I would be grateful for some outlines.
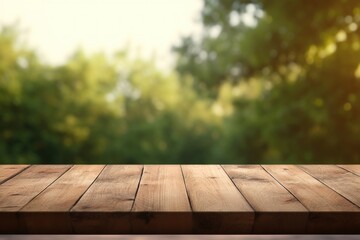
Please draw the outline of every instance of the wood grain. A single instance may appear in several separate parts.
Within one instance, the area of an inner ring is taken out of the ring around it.
[[[75,165],[58,179],[50,186],[37,196],[20,210],[19,217],[20,221],[28,233],[53,233],[51,232],[66,233],[71,232],[71,221],[69,212],[72,207],[80,198],[94,181],[104,167],[103,165]]]
[[[250,204],[255,211],[256,215],[253,230],[254,233],[280,233],[284,232],[293,233],[301,233],[305,232],[307,223],[308,213],[307,209],[289,192],[281,185],[259,165],[224,165],[222,166],[234,183]]]
[[[71,214],[73,222],[74,233],[95,233],[99,234],[104,233],[127,233],[131,232],[130,219],[129,214],[133,204],[143,168],[143,165],[107,165],[97,179],[72,209]]]
[[[220,232],[225,233],[236,233],[251,232],[254,219],[254,214],[253,210],[242,195],[235,186],[224,171],[219,165],[183,165],[182,168],[186,186],[194,214],[194,222],[195,232],[202,233]]]
[[[323,184],[296,166],[292,165],[264,165],[262,166],[288,190],[310,211],[307,229],[307,233],[354,233],[360,230],[359,208],[334,191]]]
[[[360,207],[360,177],[348,171],[336,166],[332,165],[301,165],[300,167],[308,173],[314,177],[322,182],[330,188],[337,192],[353,203]]]
[[[360,165],[337,165],[340,167],[347,170],[348,171],[353,173],[357,175],[358,176],[360,176]]]
[[[141,233],[185,233],[191,231],[191,220],[192,222],[190,205],[186,191],[181,169],[180,165],[145,165],[143,174],[135,201],[133,210],[132,227],[134,231]],[[173,221],[174,217],[178,220]]]
[[[71,167],[67,165],[37,165],[29,168],[7,181],[0,185],[0,222],[4,223],[0,225],[0,233],[15,232],[19,232],[23,231],[20,227],[17,219],[16,212],[20,210],[25,205],[52,183],[66,171]]]
[[[6,181],[12,177],[19,173],[28,167],[30,166],[28,165],[0,165],[0,184]]]
[[[0,233],[13,234],[31,233],[36,234],[46,233],[53,234],[140,234],[144,233],[169,234],[236,234],[240,233],[271,234],[331,234],[360,234],[360,213],[359,200],[360,196],[359,165],[199,165],[73,165],[45,165],[23,166],[0,165],[0,177],[3,181],[0,185]]]

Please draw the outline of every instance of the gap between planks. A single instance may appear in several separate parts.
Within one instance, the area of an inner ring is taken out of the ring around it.
[[[136,198],[140,187],[140,183],[143,176],[144,171],[144,167],[146,166],[142,165],[142,168],[138,184],[137,183],[137,188],[135,193],[133,202],[131,207],[130,212],[132,212],[134,207],[135,201]]]
[[[71,212],[71,211],[80,200],[83,196],[90,188],[99,177],[106,167],[108,165],[104,165],[100,172],[99,173],[96,177],[86,189],[79,197],[74,204],[70,207],[69,212]]]
[[[42,190],[32,198],[17,211],[19,212],[27,205],[32,201],[38,196],[41,194],[48,188],[56,181],[67,172],[75,165],[68,165],[66,166],[70,166],[55,179]],[[38,166],[39,165],[34,165],[30,167]]]
[[[20,168],[16,170],[15,171],[14,173],[6,174],[6,176],[0,176],[0,184],[2,184],[16,176],[24,171],[30,167],[32,166],[30,165],[14,165],[14,166],[18,167],[20,166]],[[13,165],[1,165],[0,167],[4,167],[4,168],[8,167],[12,167]]]
[[[348,170],[335,165],[300,165],[296,167],[301,169],[309,175],[321,183],[347,200],[355,206],[360,209],[360,198],[354,195],[354,191],[358,193],[360,192],[360,179],[358,175]],[[353,184],[358,187],[355,189],[347,189],[347,186],[338,187],[340,177],[344,177],[347,178],[349,184]],[[326,173],[320,172],[321,167],[327,169]],[[334,177],[335,173],[337,175],[335,179]],[[344,174],[346,176],[340,176]],[[355,185],[354,183],[355,180]]]

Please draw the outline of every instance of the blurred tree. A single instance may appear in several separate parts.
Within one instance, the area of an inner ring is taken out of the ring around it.
[[[245,92],[258,91],[247,84],[240,82],[258,82],[261,90],[257,97],[249,99],[244,92],[234,98],[234,113],[225,119],[224,130],[223,153],[227,153],[227,161],[268,162],[360,162],[360,140],[359,136],[360,122],[360,51],[360,5],[359,1],[343,0],[325,0],[313,1],[295,0],[291,1],[283,0],[270,1],[264,0],[245,0],[241,1],[229,0],[205,0],[202,12],[203,34],[201,38],[188,36],[183,38],[182,43],[173,49],[178,56],[177,69],[183,76],[190,75],[194,78],[196,89],[203,95],[219,99],[219,87],[228,83],[233,84],[235,90],[242,86],[247,85]]]
[[[336,38],[351,39],[357,41],[359,32],[358,26],[359,22],[360,5],[357,1],[345,0],[321,0],[314,2],[310,0],[295,0],[291,1],[281,0],[274,1],[258,0],[205,0],[202,12],[202,21],[204,28],[203,34],[201,38],[188,36],[184,37],[180,45],[174,47],[174,52],[178,54],[177,70],[182,74],[191,74],[196,80],[197,88],[206,92],[210,89],[215,89],[215,92],[223,81],[237,81],[241,78],[258,74],[262,71],[279,71],[279,67],[293,63],[301,65],[308,64],[308,56],[307,51],[314,48],[327,46],[331,49],[331,42]]]
[[[199,98],[191,88],[191,84],[181,84],[177,74],[164,74],[157,70],[151,62],[138,59],[130,60],[126,51],[121,51],[110,58],[100,53],[89,56],[79,49],[64,65],[54,67],[42,63],[34,52],[19,44],[17,27],[11,26],[0,29],[0,158],[2,163],[171,163],[210,162],[215,160],[212,149],[219,130],[219,119],[208,110],[210,103]]]
[[[182,43],[174,48],[178,57],[177,72],[166,73],[159,71],[151,60],[136,59],[130,58],[128,50],[121,50],[110,57],[100,53],[88,56],[81,50],[76,51],[64,65],[52,66],[41,61],[35,52],[19,42],[19,34],[16,26],[1,27],[0,35],[0,163],[276,163],[280,162],[293,163],[360,163],[360,3],[348,0],[320,0],[315,2],[307,0],[277,1],[254,0],[234,1],[206,0],[202,13],[204,33],[200,38],[190,36],[183,38]]]

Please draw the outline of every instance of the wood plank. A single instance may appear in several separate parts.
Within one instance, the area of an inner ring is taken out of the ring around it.
[[[359,176],[360,176],[360,165],[337,165],[340,167],[347,170],[348,171],[353,173]]]
[[[181,167],[178,165],[145,165],[143,174],[132,212],[134,213],[132,219],[132,229],[138,233],[189,233],[192,227],[191,220],[191,209],[186,190],[182,174]]]
[[[317,179],[322,182],[330,188],[337,192],[353,203],[360,207],[360,177],[348,171],[334,165],[301,165],[300,167],[308,173]]]
[[[27,233],[50,233],[54,232],[61,233],[71,233],[72,229],[69,211],[72,207],[80,198],[90,186],[103,169],[105,165],[75,165],[58,179],[50,186],[21,209],[19,215],[20,222],[25,228]]]
[[[219,165],[183,165],[182,168],[186,186],[193,211],[194,231],[196,233],[247,233],[251,232],[254,219],[254,211],[247,202],[224,171]]]
[[[17,218],[16,213],[18,211],[26,204],[47,187],[71,167],[68,165],[37,165],[29,168],[7,181],[0,185],[0,222],[4,223],[0,225],[0,233],[15,232],[21,232]]]
[[[305,232],[307,223],[308,213],[307,209],[289,192],[281,185],[259,165],[222,165],[223,168],[250,204],[255,211],[255,220],[253,230],[254,233],[301,233]]]
[[[357,204],[360,196],[360,176],[355,175],[359,165],[302,165],[298,166],[287,165],[148,165],[144,167],[137,165],[110,165],[106,166],[92,165],[50,165],[33,166],[17,171],[10,166],[0,165],[0,175],[6,179],[0,186],[0,233],[34,233],[69,234],[78,233],[95,234],[130,233],[138,234],[145,233],[187,233],[206,233],[227,234],[232,233],[279,234],[299,233],[304,234],[315,233],[360,234],[360,208]]]
[[[143,165],[107,165],[96,180],[78,202],[71,210],[72,222],[73,228],[75,233],[95,233],[99,234],[106,233],[131,233],[130,218],[129,214],[133,205],[136,193],[143,169]]]
[[[267,171],[276,179],[288,190],[310,211],[307,229],[307,233],[358,233],[360,228],[359,208],[334,191],[323,184],[296,166],[290,165],[263,165],[264,169]]]
[[[30,166],[28,165],[0,165],[0,184],[6,181],[24,170],[28,167]]]

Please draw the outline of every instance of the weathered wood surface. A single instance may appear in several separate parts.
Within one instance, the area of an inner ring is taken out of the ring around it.
[[[215,233],[219,232],[226,233],[244,233],[251,232],[254,216],[254,212],[241,193],[237,189],[220,166],[214,165],[188,165],[186,166],[182,166],[184,177],[193,211],[195,230],[204,233]]]
[[[300,233],[360,233],[360,165],[208,165],[59,165],[0,165],[0,233],[6,234],[31,233],[70,234],[129,234],[154,233],[193,234],[204,233],[225,234],[234,233],[238,234],[265,233],[281,234]]]
[[[0,165],[0,184],[12,177],[19,173],[28,167],[30,167],[27,165]]]

